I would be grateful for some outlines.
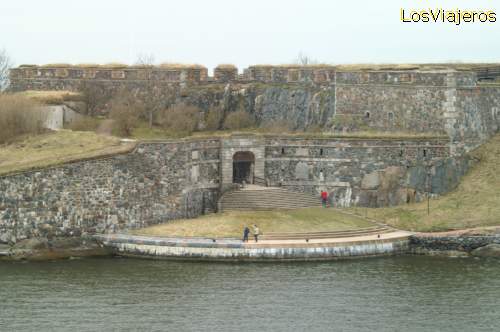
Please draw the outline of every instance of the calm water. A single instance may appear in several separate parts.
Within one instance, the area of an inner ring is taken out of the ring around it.
[[[0,331],[93,331],[112,330],[179,331],[201,330],[210,331],[291,331],[489,331],[500,331],[500,261],[490,260],[434,258],[428,257],[397,257],[314,263],[248,264],[192,263],[122,259],[93,259],[39,263],[0,263]]]

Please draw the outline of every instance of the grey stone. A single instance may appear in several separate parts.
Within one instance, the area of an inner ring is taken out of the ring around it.
[[[298,162],[296,166],[295,167],[295,178],[299,180],[309,180],[309,167],[307,163],[303,162]]]
[[[14,247],[16,249],[37,250],[42,249],[46,249],[49,247],[48,242],[48,240],[44,238],[30,238],[16,243]]]
[[[500,258],[500,244],[488,244],[488,245],[474,249],[471,253],[471,255],[479,257],[493,257]]]
[[[377,189],[380,185],[380,176],[378,170],[377,172],[373,172],[368,174],[365,174],[361,183],[361,188],[364,189]]]

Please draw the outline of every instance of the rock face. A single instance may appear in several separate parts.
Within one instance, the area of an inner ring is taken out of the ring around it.
[[[14,249],[35,250],[46,249],[48,249],[49,245],[48,240],[45,238],[31,238],[18,242],[14,247]]]
[[[77,257],[106,256],[113,254],[109,250],[105,248],[93,238],[85,237],[62,237],[54,238],[49,240],[42,237],[36,237],[23,240],[8,248],[0,248],[0,260],[14,261],[17,260],[36,260],[41,261],[59,259],[65,259]]]
[[[476,249],[471,252],[471,255],[479,257],[493,257],[500,258],[500,244],[488,244],[488,245],[481,247],[480,247]]]
[[[500,127],[500,87],[479,85],[475,71],[437,70],[385,70],[339,71],[333,66],[306,67],[288,66],[253,66],[245,70],[245,74],[239,76],[235,67],[225,66],[216,69],[214,78],[208,78],[206,68],[198,66],[178,68],[139,68],[135,67],[111,68],[102,65],[94,68],[64,66],[56,68],[41,66],[23,66],[11,70],[11,91],[40,90],[59,90],[84,91],[89,88],[99,92],[100,107],[96,110],[103,112],[108,111],[104,106],[111,95],[124,88],[139,98],[157,103],[159,108],[165,108],[175,102],[198,106],[205,113],[213,106],[220,107],[227,113],[244,110],[253,116],[259,125],[267,126],[276,122],[293,129],[313,128],[330,131],[345,131],[373,129],[380,131],[417,132],[447,134],[458,153],[474,148],[496,133]]]
[[[438,254],[443,254],[457,256],[460,252],[464,254],[480,257],[500,257],[500,236],[496,235],[470,235],[448,236],[417,235],[410,236],[410,252],[418,254],[429,254],[433,255]]]

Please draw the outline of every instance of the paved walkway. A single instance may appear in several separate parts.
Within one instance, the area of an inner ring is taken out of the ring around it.
[[[280,240],[260,240],[256,243],[253,238],[248,241],[244,246],[250,246],[253,248],[261,246],[264,247],[276,246],[277,247],[282,246],[302,244],[301,245],[313,246],[319,244],[328,244],[333,245],[343,243],[378,241],[388,240],[412,236],[413,233],[404,231],[393,231],[395,232],[376,234],[338,238],[310,239],[307,242],[306,239]]]
[[[212,247],[223,247],[260,248],[267,248],[274,247],[278,248],[291,247],[314,247],[335,246],[340,244],[353,243],[360,243],[377,241],[384,242],[399,239],[407,238],[414,233],[403,231],[396,231],[388,233],[376,234],[338,238],[311,239],[307,242],[305,239],[281,240],[261,240],[256,243],[252,237],[249,242],[243,243],[240,239],[230,238],[208,238],[186,237],[167,237],[139,236],[124,234],[112,234],[104,236],[97,236],[98,240],[105,241],[133,242],[146,244],[153,243],[168,246],[187,246],[208,245]]]

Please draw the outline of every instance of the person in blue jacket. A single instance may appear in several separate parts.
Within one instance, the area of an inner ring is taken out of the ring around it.
[[[250,231],[249,227],[247,226],[245,226],[243,233],[243,242],[248,242],[248,238]]]

